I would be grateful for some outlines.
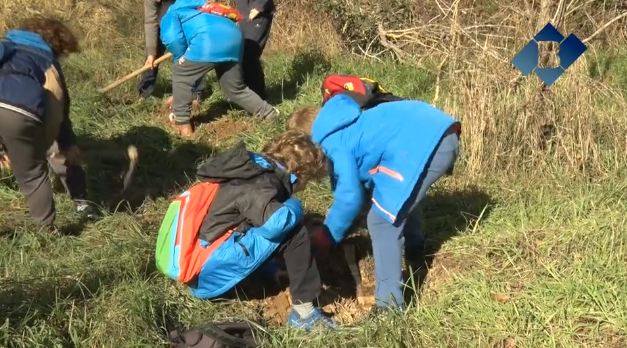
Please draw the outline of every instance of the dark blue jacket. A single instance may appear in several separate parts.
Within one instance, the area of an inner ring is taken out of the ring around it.
[[[45,125],[49,117],[56,117],[63,119],[57,140],[61,148],[66,148],[74,143],[74,135],[69,118],[69,107],[70,99],[60,65],[47,43],[36,33],[18,30],[11,30],[0,42],[0,108],[11,110]]]

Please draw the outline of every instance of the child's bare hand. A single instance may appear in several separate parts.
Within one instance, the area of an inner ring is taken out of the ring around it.
[[[152,69],[154,68],[154,64],[155,58],[153,55],[149,55],[146,59],[144,66],[146,67],[150,67]]]
[[[10,161],[7,155],[5,154],[0,154],[0,170],[6,170],[10,169]]]

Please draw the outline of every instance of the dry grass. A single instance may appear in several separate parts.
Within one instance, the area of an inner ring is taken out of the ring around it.
[[[486,4],[465,1],[437,2],[437,9],[428,23],[418,23],[406,29],[386,30],[383,25],[379,25],[379,39],[386,49],[382,52],[367,53],[375,58],[387,50],[400,60],[421,66],[430,64],[437,75],[435,95],[432,102],[460,118],[463,124],[463,143],[468,171],[474,175],[497,170],[513,171],[542,168],[552,164],[565,168],[573,175],[587,175],[602,176],[615,168],[616,160],[623,163],[627,160],[627,123],[618,121],[624,118],[624,111],[627,107],[626,96],[619,86],[611,86],[602,81],[590,78],[589,71],[599,61],[596,52],[624,47],[627,40],[625,25],[625,9],[617,6],[605,5],[601,8],[596,1],[540,2],[538,7],[516,3],[485,17]],[[511,64],[511,57],[550,19],[565,36],[573,31],[588,44],[588,51],[550,89],[544,88],[535,74],[524,79]],[[447,97],[441,97],[441,91],[447,89]],[[585,14],[589,21],[578,21]]]
[[[137,103],[133,83],[126,84],[103,99],[94,89],[142,63],[141,6],[138,1],[10,1],[0,2],[0,30],[7,27],[6,21],[37,13],[53,14],[65,19],[79,32],[85,52],[63,62],[73,96],[72,115],[77,134],[91,161],[87,165],[91,193],[108,215],[100,222],[82,227],[80,236],[55,238],[43,235],[27,223],[26,206],[13,181],[0,176],[0,346],[154,346],[165,343],[166,331],[174,323],[191,326],[212,321],[269,318],[260,301],[199,301],[188,296],[184,288],[158,274],[154,268],[154,240],[170,195],[177,193],[192,179],[196,162],[241,138],[256,150],[283,128],[287,113],[319,99],[319,84],[326,73],[349,72],[375,77],[396,93],[433,102],[463,120],[463,148],[458,174],[430,193],[426,214],[427,243],[438,251],[421,298],[405,313],[367,321],[359,302],[345,297],[330,305],[345,327],[333,332],[299,333],[271,325],[264,342],[267,346],[372,347],[412,346],[457,347],[624,346],[627,334],[625,247],[625,172],[626,149],[625,90],[620,88],[621,71],[595,75],[590,72],[602,69],[605,56],[625,47],[624,19],[618,20],[589,42],[589,51],[548,91],[543,91],[537,77],[521,79],[508,61],[539,27],[535,12],[561,16],[559,30],[587,37],[624,10],[617,2],[561,1],[540,8],[540,2],[452,1],[416,2],[415,25],[393,31],[383,22],[380,33],[404,65],[393,62],[389,55],[363,47],[363,59],[347,59],[341,38],[325,15],[302,0],[276,1],[279,8],[268,53],[281,51],[289,54],[268,56],[266,71],[283,117],[272,125],[246,120],[218,104],[219,92],[202,106],[209,115],[193,141],[185,142],[168,133],[155,113],[159,101]],[[138,199],[127,212],[114,194],[118,168],[102,160],[102,148],[122,149],[130,142],[140,149],[140,163],[134,184]],[[308,212],[325,213],[332,196],[326,182],[299,193]],[[71,226],[77,219],[66,196],[59,195],[57,199],[61,227]],[[365,292],[372,293],[372,257],[362,259]],[[328,55],[290,55],[291,51],[321,49]],[[166,81],[170,76],[166,65],[161,76]]]
[[[305,0],[280,0],[275,2],[277,7],[277,13],[272,25],[272,32],[268,47],[268,51],[277,51],[290,53],[294,53],[305,50],[317,49],[321,50],[330,56],[341,54],[342,48],[341,39],[335,30],[329,17],[317,10],[312,2]]]

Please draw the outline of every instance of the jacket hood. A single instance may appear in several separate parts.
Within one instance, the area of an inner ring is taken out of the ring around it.
[[[361,108],[358,102],[351,96],[343,93],[335,96],[328,100],[321,109],[312,127],[312,138],[315,142],[320,143],[331,134],[355,122],[361,114]]]
[[[294,179],[291,174],[281,168],[276,164],[259,154],[248,151],[242,141],[236,146],[213,157],[200,164],[197,169],[197,176],[202,181],[222,183],[232,180],[244,180],[251,179],[266,173],[274,173],[280,180],[289,192],[292,192],[292,186]]]
[[[16,44],[21,45],[27,46],[39,49],[48,53],[53,54],[52,50],[46,42],[39,34],[32,32],[20,30],[11,30],[6,34],[6,39]]]

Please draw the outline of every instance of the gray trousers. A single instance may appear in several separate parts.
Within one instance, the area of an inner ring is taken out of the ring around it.
[[[186,61],[181,63],[176,62],[173,66],[172,86],[173,88],[173,112],[175,116],[176,124],[186,124],[190,123],[192,103],[194,96],[194,87],[198,81],[210,71],[215,69],[222,92],[227,100],[236,104],[248,112],[256,116],[265,117],[273,112],[273,107],[245,85],[241,65],[235,62],[213,63],[201,63]]]
[[[51,225],[55,218],[55,209],[52,186],[49,176],[48,165],[52,168],[53,172],[58,175],[67,191],[73,200],[78,201],[86,199],[86,175],[80,166],[72,165],[68,166],[63,158],[50,158],[50,154],[58,151],[56,141],[50,147],[46,140],[46,129],[45,125],[19,113],[6,109],[0,108],[0,142],[4,145],[20,190],[25,197],[32,217],[36,223],[44,225]]]

